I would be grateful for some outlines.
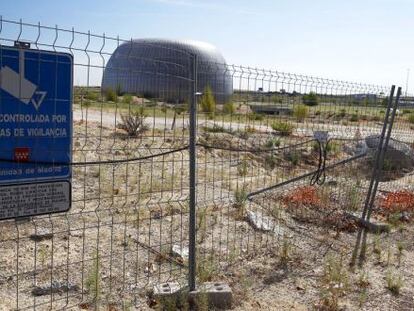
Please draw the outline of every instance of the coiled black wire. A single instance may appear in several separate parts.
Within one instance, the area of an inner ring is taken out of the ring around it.
[[[318,163],[318,167],[314,174],[312,176],[310,182],[311,185],[323,185],[326,179],[326,164],[328,144],[329,144],[331,140],[327,140],[325,144],[319,140],[317,140],[318,148],[319,152]]]

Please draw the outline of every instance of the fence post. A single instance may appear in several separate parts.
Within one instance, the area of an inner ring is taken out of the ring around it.
[[[193,60],[193,70],[192,75],[193,75],[190,98],[189,129],[190,130],[189,137],[189,183],[190,181],[189,190],[189,275],[188,284],[190,292],[196,290],[196,153],[197,121],[197,55],[194,55]]]
[[[374,185],[378,178],[378,171],[379,167],[382,167],[382,163],[380,163],[381,159],[381,155],[383,151],[385,145],[384,140],[387,134],[387,128],[388,128],[390,112],[392,107],[394,96],[395,86],[393,85],[391,89],[390,96],[388,100],[387,107],[382,130],[375,156],[375,160],[373,169],[368,190],[367,196],[366,196],[363,210],[361,218],[363,220],[365,220],[368,212],[368,208],[370,204],[372,198]],[[395,114],[395,108],[393,112]]]
[[[392,108],[393,110],[391,115],[391,119],[389,122],[388,132],[386,134],[384,145],[384,146],[380,153],[379,157],[379,164],[377,170],[377,174],[374,185],[371,199],[369,203],[366,216],[366,220],[369,221],[371,215],[374,202],[377,191],[378,185],[381,177],[383,166],[385,156],[388,146],[391,135],[392,130],[396,113],[396,109],[397,110],[399,105],[399,101],[402,91],[402,90],[400,86],[397,91],[397,93],[394,105]]]
[[[375,156],[375,161],[370,183],[364,205],[364,208],[360,219],[369,221],[376,195],[378,186],[382,171],[385,155],[391,135],[394,120],[399,103],[399,99],[401,94],[401,87],[398,88],[396,98],[393,105],[395,86],[393,85],[391,89],[390,96],[388,102],[387,109],[379,142]],[[361,241],[362,239],[362,244],[359,256],[359,265],[362,265],[365,259],[366,253],[366,249],[367,229],[361,228],[358,233],[357,240],[352,257],[351,266],[354,266]]]

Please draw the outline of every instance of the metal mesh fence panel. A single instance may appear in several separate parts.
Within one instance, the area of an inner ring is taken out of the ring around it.
[[[147,49],[157,49],[164,57],[150,58],[134,52],[134,41],[63,29],[2,20],[0,34],[3,51],[15,41],[28,42],[32,49],[65,52],[73,56],[74,64],[72,162],[72,206],[69,212],[1,222],[1,288],[1,304],[11,309],[62,309],[81,306],[139,305],[145,302],[145,290],[156,283],[170,280],[187,282],[186,262],[174,252],[188,246],[188,191],[189,187],[188,166],[188,113],[184,106],[189,103],[193,82],[193,54],[152,43],[145,44]],[[160,91],[153,96],[144,98],[139,85],[131,79],[127,91],[118,88],[125,74],[132,76],[142,74]],[[176,89],[169,81],[180,81],[181,106],[174,106],[164,100]],[[127,50],[121,62],[106,67],[114,50],[121,46]],[[111,84],[101,89],[101,80],[110,75]],[[24,168],[28,163],[18,163]]]
[[[0,24],[0,70],[8,66],[3,60],[7,50],[17,42],[16,49],[67,53],[73,60],[73,78],[70,144],[71,160],[58,159],[59,150],[52,145],[43,151],[55,158],[47,163],[41,159],[24,161],[9,156],[6,145],[0,151],[2,175],[12,162],[19,169],[68,167],[71,175],[71,209],[63,213],[41,213],[40,203],[34,204],[30,212],[7,217],[0,224],[0,305],[10,309],[54,310],[75,308],[146,308],[148,301],[148,291],[156,284],[173,280],[186,287],[228,276],[232,267],[262,254],[288,260],[292,251],[306,253],[321,261],[329,250],[351,255],[360,218],[369,190],[376,155],[384,146],[379,143],[386,116],[395,115],[394,126],[380,175],[381,179],[372,211],[372,218],[404,216],[391,200],[409,197],[412,163],[412,96],[402,96],[397,112],[390,109],[391,88],[225,64],[218,54],[206,54],[195,44],[152,40],[130,40],[84,32],[1,19]],[[3,92],[0,98],[0,122],[8,123],[4,105],[8,95]],[[46,61],[56,67],[59,60],[33,59],[40,69]],[[49,104],[56,112],[62,104],[55,95]],[[40,70],[30,83],[35,84],[46,75]],[[18,201],[14,212],[24,210],[23,202]],[[18,113],[37,108],[25,105]],[[20,102],[33,103],[20,94]],[[32,195],[37,199],[40,188],[36,188]],[[59,120],[53,120],[50,127],[56,128]],[[36,146],[43,144],[40,137]]]

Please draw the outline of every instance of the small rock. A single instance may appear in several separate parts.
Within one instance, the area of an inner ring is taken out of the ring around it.
[[[51,293],[63,293],[71,291],[79,291],[79,286],[77,285],[72,284],[69,282],[65,282],[53,281],[50,285],[38,286],[34,287],[32,291],[32,295],[37,296],[49,295]]]
[[[156,265],[152,263],[149,263],[145,268],[145,273],[149,276],[156,272],[157,270]]]
[[[38,229],[36,233],[34,233],[29,236],[31,240],[36,241],[34,242],[39,242],[45,240],[51,239],[53,237],[53,233],[52,233],[47,229],[46,229],[40,228],[42,229]]]
[[[173,245],[171,251],[172,256],[177,257],[182,261],[184,261],[188,260],[189,255],[189,251],[188,247],[183,246],[183,247],[178,246],[180,245]]]
[[[338,183],[336,180],[330,180],[325,183],[329,186],[331,186],[335,187],[339,184]]]
[[[414,168],[414,152],[412,148],[407,144],[390,138],[387,148],[385,156],[385,160],[388,166],[394,170],[399,170],[412,171]],[[369,152],[372,153],[376,152],[380,142],[380,135],[373,135],[365,137],[365,142]]]
[[[287,234],[285,229],[275,223],[272,217],[259,214],[249,210],[247,212],[247,218],[249,222],[254,228],[258,230],[267,232],[272,231],[277,235],[280,236],[284,236]]]
[[[400,221],[409,222],[411,218],[411,216],[408,212],[404,211],[403,211],[400,216]]]
[[[274,228],[274,224],[271,218],[267,216],[261,215],[252,211],[247,210],[247,218],[250,223],[255,229],[263,231],[270,231]]]
[[[296,289],[302,291],[303,289],[304,291],[306,287],[303,281],[304,280],[299,279],[295,281],[296,287]]]

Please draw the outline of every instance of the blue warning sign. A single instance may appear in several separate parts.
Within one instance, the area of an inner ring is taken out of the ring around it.
[[[70,166],[64,163],[71,163],[72,111],[72,82],[73,62],[70,54],[12,47],[0,46],[0,65],[0,184],[24,181],[36,181],[40,180],[70,178]]]
[[[64,211],[70,209],[71,194],[72,124],[72,96],[73,74],[73,59],[70,54],[58,52],[37,50],[20,46],[8,47],[0,45],[0,219],[43,214]]]

